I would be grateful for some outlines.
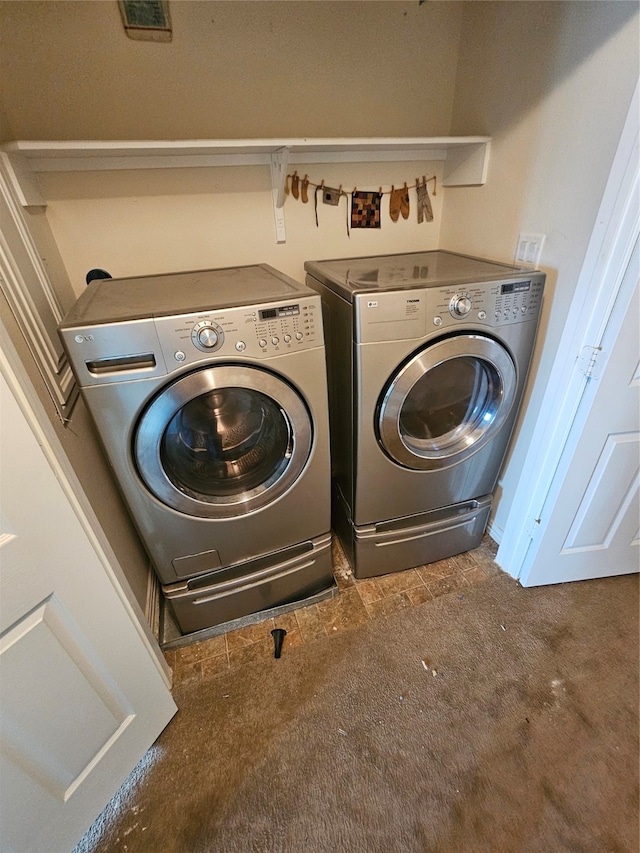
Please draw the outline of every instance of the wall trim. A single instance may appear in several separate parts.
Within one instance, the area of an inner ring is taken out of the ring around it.
[[[0,153],[0,205],[2,209],[3,228],[0,232],[0,285],[50,395],[59,418],[65,423],[78,392],[73,374],[56,332],[57,326],[62,318],[63,312],[28,227],[22,207],[13,187],[5,154]]]

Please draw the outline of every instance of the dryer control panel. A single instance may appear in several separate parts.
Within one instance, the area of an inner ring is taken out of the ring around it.
[[[443,285],[424,288],[411,288],[395,291],[389,290],[355,295],[353,300],[355,319],[355,342],[362,343],[401,340],[420,337],[440,328],[444,331],[462,327],[485,327],[494,328],[530,321],[537,321],[540,313],[545,277],[543,273],[534,272],[529,276],[516,279],[474,283]]]
[[[463,321],[469,323],[479,323],[490,326],[500,326],[536,319],[540,313],[545,276],[536,272],[531,277],[515,280],[470,284],[460,287],[454,285],[435,288],[428,292],[428,313],[433,327],[449,327]]]

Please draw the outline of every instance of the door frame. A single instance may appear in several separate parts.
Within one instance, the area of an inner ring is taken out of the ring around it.
[[[522,576],[530,548],[535,548],[545,532],[542,520],[542,509],[553,487],[563,457],[574,449],[581,433],[582,421],[578,417],[579,411],[589,407],[600,374],[608,360],[606,332],[640,228],[639,186],[640,82],[637,82],[589,243],[566,324],[550,374],[554,378],[543,399],[534,428],[535,441],[529,448],[495,561],[515,579]]]

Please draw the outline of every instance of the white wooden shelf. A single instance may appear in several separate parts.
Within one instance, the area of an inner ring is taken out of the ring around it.
[[[407,161],[444,161],[442,185],[447,186],[479,186],[486,182],[491,137],[483,136],[463,137],[242,139],[234,140],[107,141],[16,141],[2,146],[2,151],[13,178],[14,187],[22,206],[45,206],[46,202],[40,192],[35,174],[42,172],[119,170],[218,166],[267,165],[271,170],[278,241],[284,238],[284,221],[282,213],[286,177],[289,164],[308,163]]]

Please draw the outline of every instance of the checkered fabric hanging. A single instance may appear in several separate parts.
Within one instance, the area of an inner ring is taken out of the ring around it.
[[[351,217],[351,228],[381,228],[380,208],[382,196],[382,192],[364,191],[353,190],[352,194]]]

